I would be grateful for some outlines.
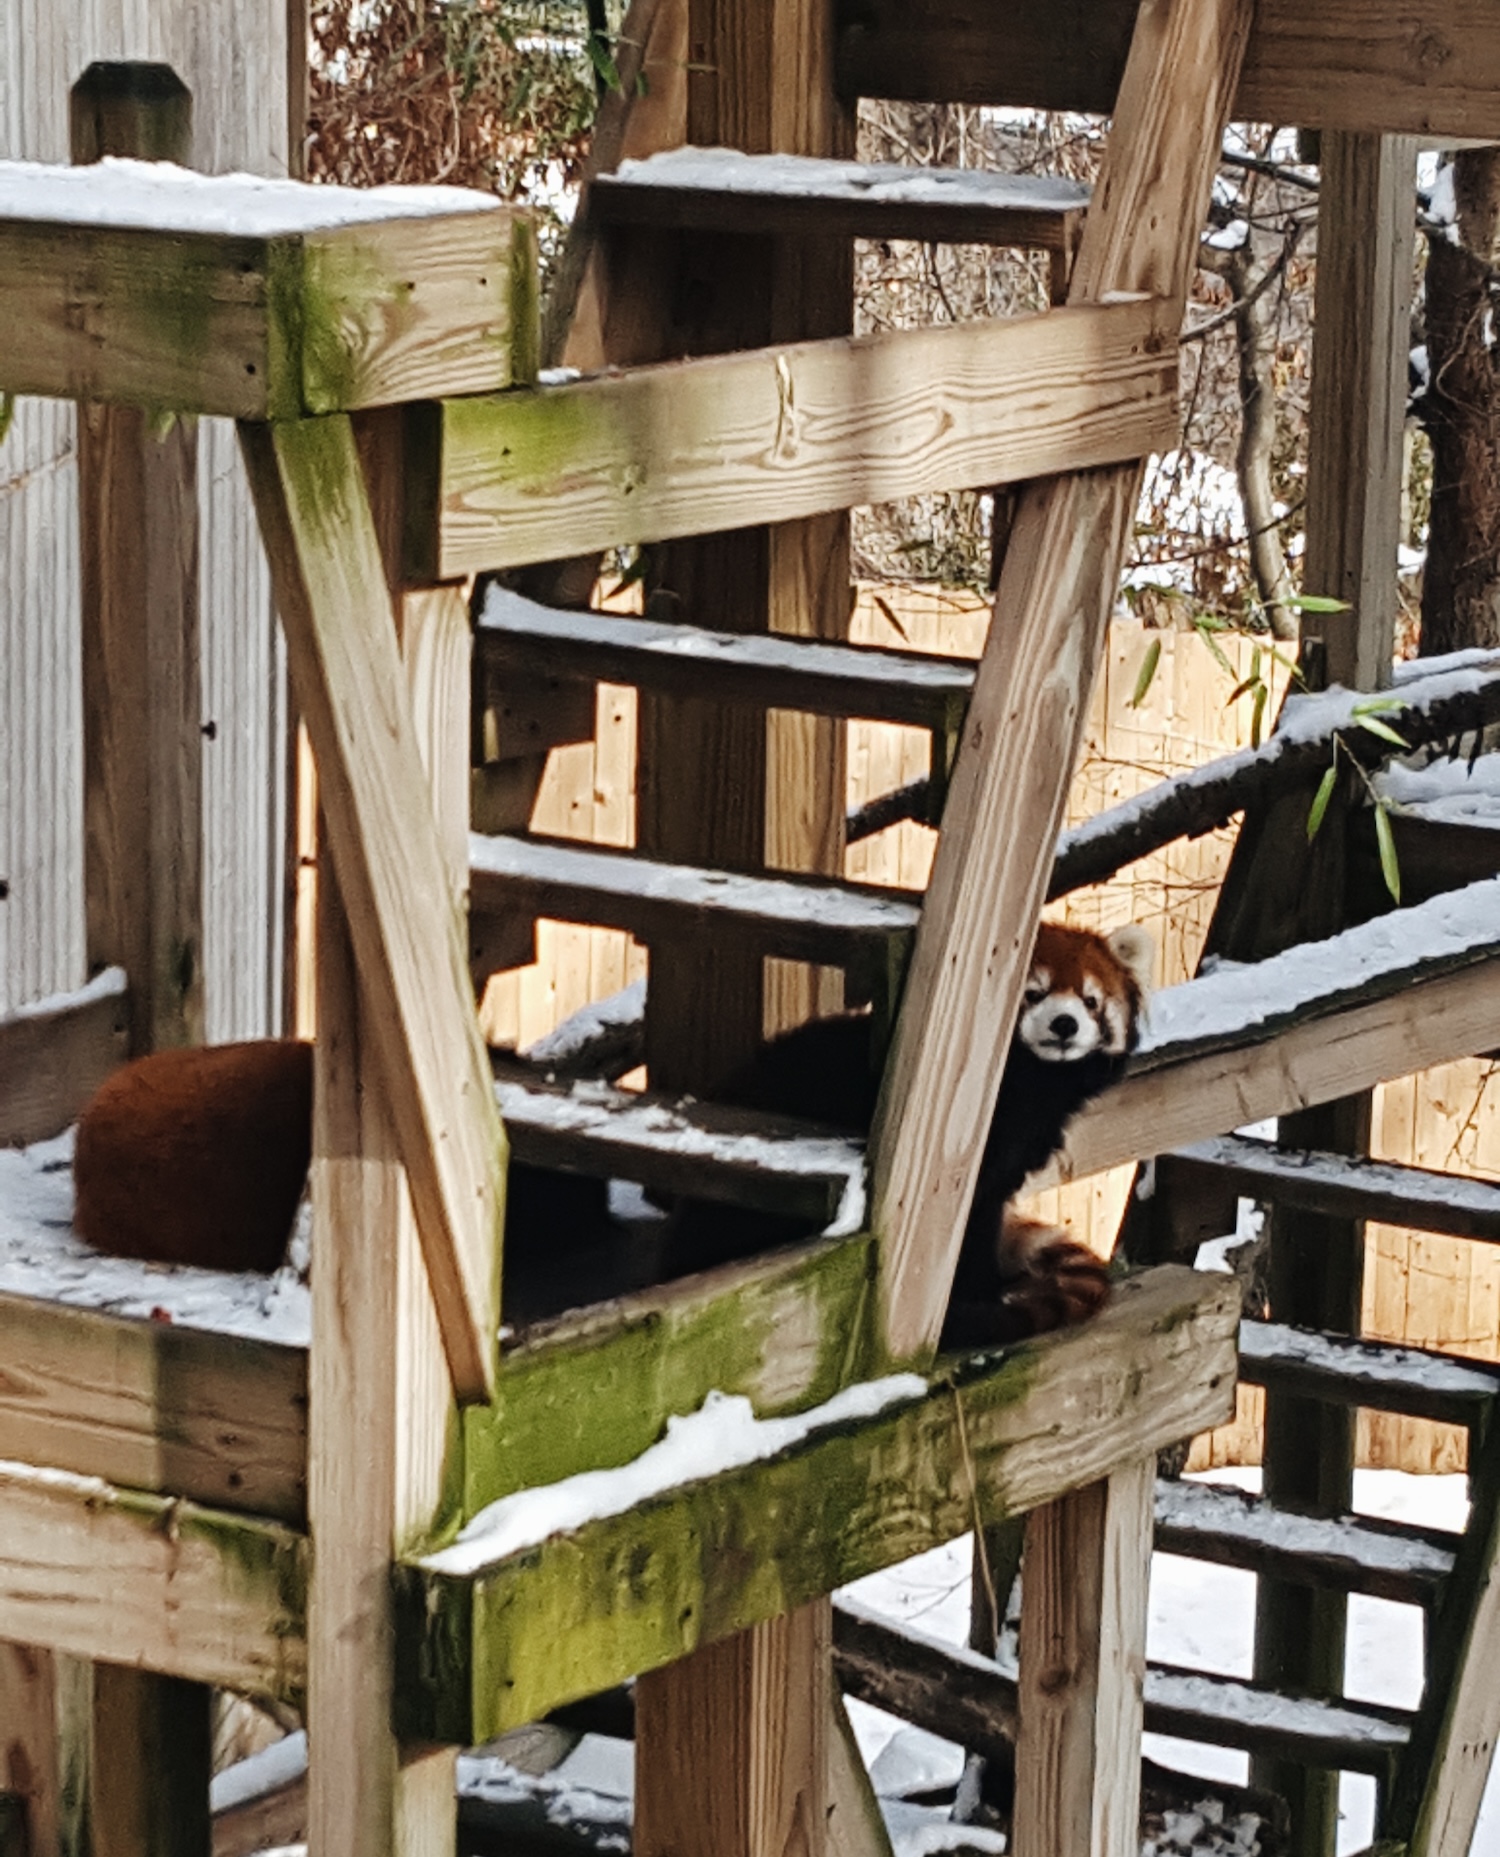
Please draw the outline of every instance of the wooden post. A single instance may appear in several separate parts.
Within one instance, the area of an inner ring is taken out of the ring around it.
[[[320,868],[317,940],[317,1051],[315,1077],[313,1302],[309,1511],[316,1551],[309,1609],[309,1849],[316,1857],[441,1857],[454,1848],[454,1750],[401,1745],[392,1730],[392,1634],[389,1569],[393,1553],[414,1546],[435,1524],[457,1420],[439,1329],[381,1077],[370,1043],[341,898],[329,858]],[[441,588],[395,598],[421,753],[430,779],[449,876],[456,897],[467,884],[469,625],[461,588]],[[360,420],[360,451],[393,592],[400,588],[402,416],[398,408]]]
[[[1020,1638],[1020,1671],[1014,1844],[1027,1857],[1134,1857],[1139,1848],[1140,1737],[1142,1732],[1147,1600],[1152,1542],[1155,1460],[1153,1455],[1027,1517]]]
[[[1304,620],[1304,659],[1318,681],[1374,690],[1388,685],[1394,649],[1397,545],[1400,537],[1402,433],[1415,229],[1415,144],[1408,138],[1326,132],[1322,137],[1309,463],[1306,590],[1347,600],[1353,611]],[[1271,1215],[1270,1302],[1276,1320],[1354,1336],[1360,1328],[1365,1241],[1364,1222],[1282,1209]],[[1289,871],[1283,847],[1290,836],[1303,877],[1277,923],[1265,915],[1254,948],[1235,936],[1239,958],[1259,958],[1297,940],[1337,931],[1345,921],[1344,806],[1333,809],[1329,842],[1306,852],[1300,825],[1310,794],[1299,792],[1261,821],[1249,885],[1225,885],[1254,910],[1255,871],[1272,862]],[[1267,1497],[1335,1514],[1352,1504],[1356,1413],[1272,1395],[1266,1398],[1263,1487]],[[1255,1669],[1257,1680],[1303,1693],[1333,1697],[1343,1694],[1347,1598],[1262,1578],[1257,1595]],[[1289,1799],[1298,1857],[1333,1857],[1338,1823],[1338,1774],[1259,1756],[1251,1762],[1252,1782]],[[1369,1152],[1373,1097],[1366,1093],[1280,1119],[1277,1138],[1286,1145],[1359,1155]]]
[[[79,1659],[0,1641],[0,1790],[21,1802],[29,1857],[88,1857],[88,1802],[87,1765],[93,1668]]]

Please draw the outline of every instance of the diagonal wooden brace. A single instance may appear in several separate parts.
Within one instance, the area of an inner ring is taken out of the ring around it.
[[[489,1398],[496,1369],[504,1141],[469,983],[462,930],[445,869],[400,661],[387,582],[349,418],[337,416],[271,425],[241,423],[240,434],[285,631],[295,694],[315,752],[331,855],[345,905],[363,994],[394,1119],[455,1393],[462,1402]]]
[[[875,1229],[882,1248],[882,1311],[889,1350],[897,1360],[929,1355],[940,1331],[986,1131],[994,1106],[1088,702],[1138,498],[1142,464],[1132,463],[1032,483],[1021,497],[956,765],[873,1139]],[[1196,253],[1197,237],[1250,25],[1250,0],[1143,0],[1100,177],[1070,286],[1069,303],[1101,302],[1117,291],[1146,291],[1183,303]]]

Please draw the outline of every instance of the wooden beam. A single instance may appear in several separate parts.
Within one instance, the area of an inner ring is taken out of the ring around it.
[[[1023,1569],[1014,1833],[1017,1846],[1038,1857],[1135,1857],[1139,1849],[1140,1739],[1142,1730],[1147,1598],[1152,1546],[1154,1458],[1146,1457],[1027,1516]]]
[[[445,401],[439,485],[440,572],[452,575],[549,559],[560,553],[771,523],[932,491],[981,486],[1119,461],[1176,441],[1176,349],[1171,319],[1158,301],[1146,298],[1000,320],[749,350],[488,398]]]
[[[241,425],[241,438],[269,557],[297,698],[316,755],[329,852],[345,904],[363,992],[364,1034],[378,1061],[407,1174],[453,1384],[462,1401],[486,1397],[493,1386],[498,1327],[498,1265],[504,1148],[472,998],[455,887],[445,869],[398,652],[382,557],[348,420],[342,416],[281,427]]]
[[[88,1836],[88,1765],[92,1670],[88,1664],[21,1644],[0,1642],[0,1720],[6,1724],[0,1739],[0,1789],[20,1806],[23,1836],[17,1852],[6,1851],[6,1857],[35,1857],[56,1852],[58,1857],[92,1857]]]
[[[893,1857],[891,1841],[842,1697],[835,1691],[830,1700],[832,1716],[827,1737],[828,1780],[827,1785],[828,1817],[826,1831],[828,1857]]]
[[[1418,12],[1389,0],[1336,0],[1311,12],[1293,0],[1261,0],[1230,113],[1235,120],[1265,121],[1344,131],[1496,139],[1500,134],[1500,33],[1484,0],[1424,0]],[[958,10],[940,0],[864,0],[845,5],[837,71],[843,94],[1108,113],[1112,109],[1128,51],[1136,0],[1070,0],[1041,10],[1016,0]]]
[[[306,1353],[300,1348],[0,1294],[0,1457],[106,1478],[135,1489],[300,1525],[306,1508]]]
[[[68,1127],[110,1072],[126,1059],[129,1049],[129,1005],[123,968],[109,967],[79,993],[47,999],[20,1008],[0,1020],[0,1146],[19,1146],[53,1137]]]
[[[896,1357],[922,1356],[936,1344],[1028,958],[1140,484],[1139,463],[1030,485],[1020,498],[945,812],[944,823],[873,1136],[876,1228],[883,1247],[882,1307],[886,1332]],[[1191,275],[1198,233],[1251,17],[1245,0],[1162,0],[1143,9],[1116,105],[1108,152],[1072,275],[1069,304],[1082,306],[1119,291],[1153,291],[1180,307]]]
[[[791,1609],[862,1575],[1006,1515],[1021,1513],[1111,1473],[1112,1467],[1220,1420],[1232,1396],[1239,1291],[1232,1281],[1167,1267],[1124,1282],[1097,1321],[970,1364],[918,1397],[858,1424],[826,1428],[770,1458],[678,1489],[628,1513],[584,1524],[470,1573],[442,1572],[441,1556],[399,1569],[398,1695],[408,1731],[470,1744]]]
[[[1240,1376],[1244,1381],[1310,1400],[1347,1407],[1364,1407],[1479,1430],[1486,1426],[1500,1392],[1500,1380],[1490,1365],[1420,1349],[1354,1340],[1270,1322],[1245,1321],[1240,1335]]]
[[[100,1479],[7,1463],[0,1467],[0,1635],[44,1648],[299,1703],[303,1687],[304,1653],[301,1632],[307,1576],[307,1540],[279,1524],[228,1515],[189,1502],[115,1488]]]
[[[104,173],[82,185],[65,170],[17,163],[0,168],[0,307],[17,336],[0,359],[0,390],[255,419],[289,417],[507,387],[534,361],[535,257],[531,227],[523,216],[482,195],[454,192],[449,209],[415,214],[401,196],[231,176],[185,180]]]

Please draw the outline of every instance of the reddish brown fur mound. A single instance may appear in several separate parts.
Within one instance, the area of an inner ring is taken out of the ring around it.
[[[272,1271],[281,1263],[309,1167],[312,1105],[312,1046],[292,1041],[259,1041],[157,1053],[126,1065],[106,1081],[79,1120],[75,1158],[75,1230],[87,1243],[109,1254],[234,1271]]]

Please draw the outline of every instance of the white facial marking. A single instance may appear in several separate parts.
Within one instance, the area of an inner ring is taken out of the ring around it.
[[[1018,1028],[1021,1039],[1041,1059],[1048,1062],[1071,1062],[1090,1054],[1103,1043],[1100,1024],[1085,998],[1072,991],[1043,991],[1034,998],[1029,987]]]

